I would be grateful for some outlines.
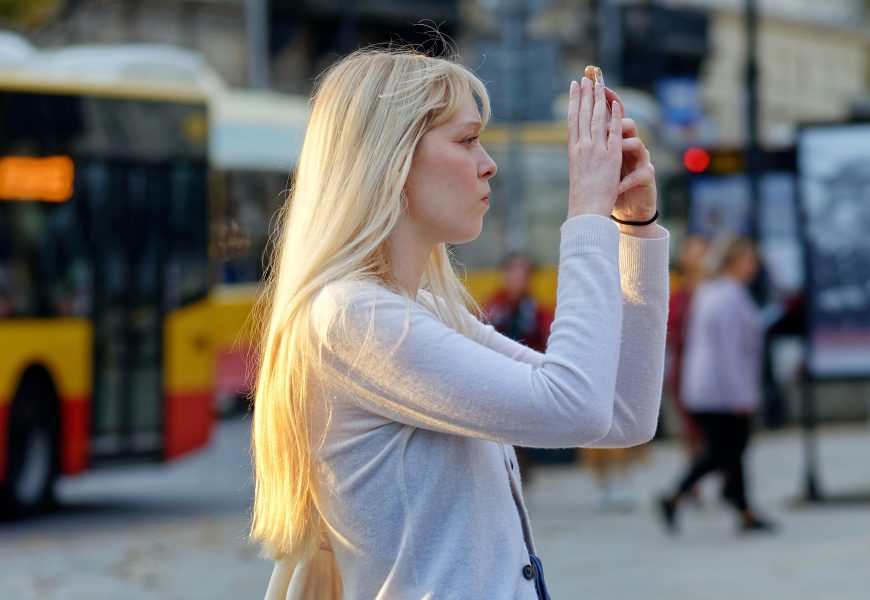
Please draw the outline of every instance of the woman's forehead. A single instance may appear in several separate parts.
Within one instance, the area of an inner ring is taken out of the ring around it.
[[[472,98],[468,97],[462,103],[459,109],[445,124],[454,127],[461,127],[473,125],[480,127],[482,124],[480,114],[477,109],[477,105]]]

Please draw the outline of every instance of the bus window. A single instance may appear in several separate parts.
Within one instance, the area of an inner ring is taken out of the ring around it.
[[[288,173],[237,171],[223,173],[224,193],[224,206],[223,217],[218,227],[220,241],[216,261],[220,269],[218,276],[221,283],[231,284],[240,283],[255,283],[260,281],[265,270],[266,252],[270,233],[277,224],[276,213],[287,196],[285,192],[288,182]]]
[[[74,205],[68,203],[50,204],[26,201],[1,201],[0,206],[0,317],[86,316],[90,310],[89,283],[91,274],[87,263]]]
[[[208,205],[204,200],[207,196],[207,181],[205,164],[197,161],[178,161],[165,167],[165,178],[168,185],[164,196],[167,202],[168,226],[168,243],[166,263],[166,286],[164,294],[164,306],[169,309],[176,308],[205,297],[211,279],[208,252]]]

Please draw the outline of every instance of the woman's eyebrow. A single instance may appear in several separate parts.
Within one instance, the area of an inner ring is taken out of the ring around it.
[[[459,129],[470,127],[474,127],[480,129],[482,125],[481,121],[473,120],[475,121],[466,121],[461,123],[456,126]]]

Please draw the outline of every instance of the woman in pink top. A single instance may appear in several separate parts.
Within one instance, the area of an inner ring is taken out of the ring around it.
[[[761,392],[762,328],[760,315],[746,287],[756,276],[759,266],[759,258],[754,243],[746,238],[736,238],[725,247],[719,277],[700,285],[697,289],[690,309],[680,384],[682,403],[703,432],[706,448],[693,461],[676,490],[660,499],[659,507],[669,533],[676,530],[676,511],[679,501],[704,477],[713,471],[722,471],[725,477],[724,495],[739,512],[742,531],[771,530],[772,525],[756,516],[747,501],[743,458],[750,436],[752,418],[758,408]]]

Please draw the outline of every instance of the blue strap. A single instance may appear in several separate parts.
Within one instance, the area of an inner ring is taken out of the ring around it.
[[[548,592],[544,578],[543,566],[539,558],[535,555],[530,553],[530,558],[535,570],[535,587],[539,600],[551,600]]]

